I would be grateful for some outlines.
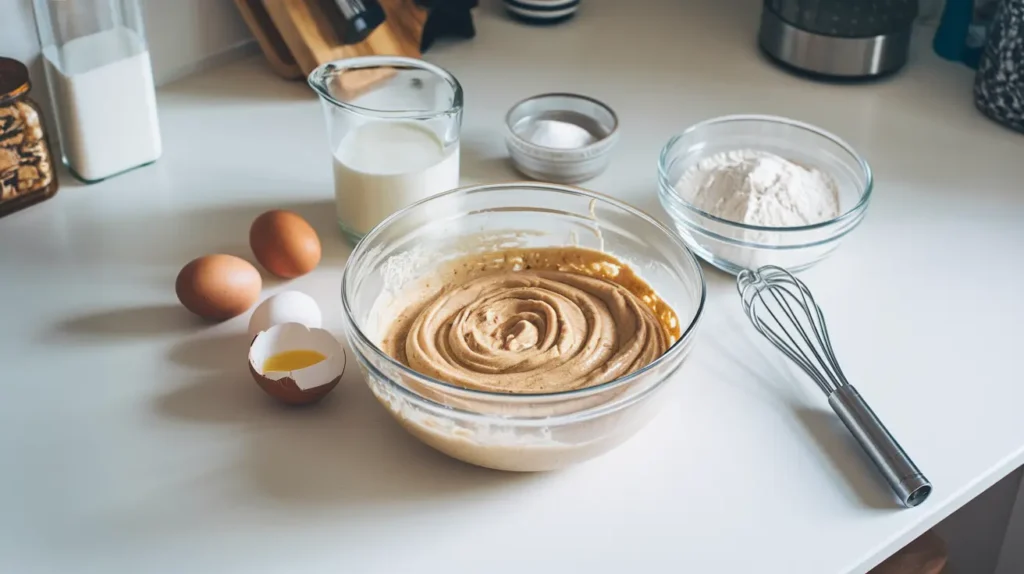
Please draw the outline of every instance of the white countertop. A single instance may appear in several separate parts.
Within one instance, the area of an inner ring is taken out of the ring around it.
[[[519,475],[477,469],[448,459],[408,437],[375,402],[354,367],[326,402],[313,409],[289,410],[272,403],[250,380],[245,363],[245,316],[215,326],[203,325],[177,306],[174,275],[190,258],[214,251],[248,255],[247,229],[254,216],[268,208],[295,208],[317,227],[325,244],[325,258],[317,272],[289,283],[267,281],[264,293],[293,287],[313,294],[324,307],[327,327],[340,328],[339,280],[347,251],[333,225],[331,170],[319,104],[304,84],[279,81],[256,57],[170,85],[158,94],[166,154],[158,163],[97,185],[82,187],[66,176],[56,198],[0,221],[0,298],[3,302],[0,423],[0,572],[80,572],[276,572],[783,572],[789,574],[863,572],[1024,462],[1024,389],[1018,364],[1024,280],[1024,137],[995,125],[972,108],[970,69],[936,59],[922,39],[907,70],[881,84],[833,86],[795,78],[764,61],[754,47],[759,3],[754,0],[623,1],[585,0],[577,20],[559,27],[533,28],[510,22],[489,2],[476,12],[477,39],[436,46],[426,56],[460,77],[467,95],[462,151],[464,184],[514,179],[502,143],[502,117],[514,100],[544,91],[578,91],[603,99],[619,111],[623,133],[609,171],[586,186],[621,197],[664,218],[656,199],[655,160],[662,143],[695,121],[730,112],[790,115],[838,133],[861,151],[876,170],[877,188],[866,220],[835,255],[804,275],[825,310],[843,369],[936,487],[920,508],[902,511],[811,383],[797,374],[746,325],[730,278],[708,268],[709,302],[699,341],[661,415],[630,442],[604,457],[559,473]]]

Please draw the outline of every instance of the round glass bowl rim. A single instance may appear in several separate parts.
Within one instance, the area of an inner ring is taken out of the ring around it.
[[[681,133],[671,138],[663,147],[659,155],[658,166],[659,187],[663,195],[669,196],[669,201],[678,202],[683,207],[701,216],[716,222],[746,230],[784,233],[810,231],[828,227],[851,219],[866,208],[873,191],[873,173],[868,163],[845,140],[830,132],[808,123],[781,116],[747,114],[716,117],[693,124]],[[671,150],[678,141],[698,130],[709,126],[740,121],[769,123],[783,125],[799,129],[829,140],[851,156],[866,179],[858,202],[845,212],[834,218],[821,222],[809,225],[786,227],[756,226],[719,217],[698,208],[675,193],[674,186],[668,182],[668,176],[666,168]]]
[[[669,357],[680,353],[692,337],[703,315],[707,294],[707,286],[701,265],[680,237],[655,219],[642,211],[626,203],[600,193],[566,185],[534,182],[506,182],[456,188],[419,201],[396,212],[371,229],[356,246],[350,255],[343,272],[341,290],[343,309],[346,321],[361,344],[366,345],[393,367],[415,379],[469,396],[494,398],[498,397],[513,402],[527,402],[557,398],[572,399],[586,397],[625,385],[643,376],[663,363]],[[677,340],[660,356],[643,368],[608,382],[590,387],[550,393],[509,393],[468,389],[422,374],[392,358],[369,339],[354,319],[347,287],[352,278],[352,262],[365,256],[366,252],[371,250],[375,239],[389,224],[422,205],[437,199],[455,195],[466,195],[491,191],[524,188],[563,193],[587,198],[612,205],[652,225],[672,241],[696,271],[700,286],[699,300],[692,318]],[[423,400],[431,400],[411,390],[412,394]]]
[[[542,150],[567,154],[575,154],[600,148],[617,136],[620,122],[617,114],[610,106],[595,98],[581,94],[568,92],[550,92],[531,96],[521,100],[510,107],[505,116],[505,125],[509,135],[526,146]],[[534,101],[553,97],[557,97],[587,101],[604,109],[609,113],[613,120],[613,125],[605,136],[585,146],[566,149],[540,145],[532,142],[520,136],[515,130],[511,122],[512,114],[524,104]]]
[[[359,56],[326,62],[316,67],[307,77],[307,83],[322,98],[334,105],[360,115],[382,119],[428,119],[458,113],[463,109],[463,88],[454,75],[443,68],[420,59],[401,56]],[[379,67],[393,67],[412,68],[428,71],[441,78],[452,88],[453,94],[452,103],[447,110],[420,110],[383,110],[359,106],[336,99],[327,88],[327,81],[337,69],[343,71]]]

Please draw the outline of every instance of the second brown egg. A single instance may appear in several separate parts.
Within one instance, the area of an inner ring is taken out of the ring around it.
[[[224,320],[237,316],[248,310],[258,298],[262,285],[262,279],[257,269],[247,261],[235,256],[224,254],[214,254],[198,258],[188,263],[178,274],[175,285],[176,293],[180,301],[187,309],[204,318],[217,321]]]
[[[272,210],[259,215],[251,224],[249,240],[252,250],[257,260],[270,272],[279,277],[288,279],[300,276],[310,272],[317,266],[321,258],[322,250],[318,235],[311,225],[298,214],[285,210]]]

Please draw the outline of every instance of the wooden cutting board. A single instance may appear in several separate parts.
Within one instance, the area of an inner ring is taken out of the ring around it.
[[[236,5],[244,21],[256,39],[271,69],[283,78],[291,80],[297,80],[306,76],[296,62],[282,36],[275,26],[263,4],[263,0],[235,0]]]
[[[412,0],[378,0],[386,13],[386,21],[361,42],[353,44],[345,44],[331,25],[331,20],[325,13],[324,3],[320,0],[262,0],[262,5],[271,22],[302,73],[308,75],[314,68],[326,62],[355,56],[374,55],[398,55],[419,58],[422,32],[427,16],[427,11]]]

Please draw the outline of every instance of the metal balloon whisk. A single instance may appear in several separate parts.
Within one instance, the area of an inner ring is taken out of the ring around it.
[[[823,313],[805,284],[783,268],[772,266],[763,266],[756,270],[744,270],[737,276],[737,286],[745,313],[758,331],[804,371],[827,396],[829,404],[880,470],[901,502],[908,507],[918,506],[931,493],[931,485],[891,435],[843,373],[832,349]]]

